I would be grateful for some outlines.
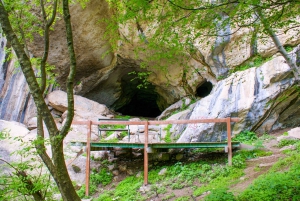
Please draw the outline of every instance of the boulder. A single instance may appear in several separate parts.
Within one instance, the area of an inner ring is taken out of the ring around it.
[[[299,114],[299,93],[293,86],[293,77],[291,69],[286,63],[282,56],[273,59],[267,62],[260,67],[234,73],[227,78],[219,82],[213,89],[210,95],[198,101],[191,114],[190,119],[214,118],[237,117],[241,120],[237,123],[232,123],[232,134],[236,134],[244,130],[252,130],[260,133],[269,132],[284,126],[289,126],[300,123],[300,119],[297,115]],[[226,131],[226,125],[219,123],[209,123],[207,124],[189,124],[180,137],[178,142],[215,141],[226,140],[227,136]],[[293,118],[293,123],[289,120]]]
[[[27,126],[29,130],[33,130],[33,129],[37,128],[37,117],[32,117],[34,118],[30,118],[27,123]]]
[[[0,147],[1,158],[9,162],[17,161],[20,160],[20,156],[12,153],[23,148],[30,145],[32,140],[35,139],[35,135],[31,134],[29,130],[26,127],[26,126],[20,123],[11,121],[0,120],[0,130],[3,135],[4,135],[4,139],[1,140]],[[32,150],[30,151],[36,151],[34,150],[36,149]],[[1,161],[0,164],[2,163]]]
[[[288,130],[288,135],[295,138],[300,139],[300,127],[295,127],[297,128],[294,128],[289,131]]]
[[[104,105],[80,96],[76,95],[74,95],[74,109],[77,114],[79,114],[83,115],[83,113],[87,113],[88,114],[83,116],[85,117],[92,115],[105,116],[111,113],[108,108]],[[49,105],[53,107],[55,109],[61,112],[65,112],[67,109],[67,104],[68,106],[67,100],[67,96],[66,92],[58,90],[49,93],[47,97],[47,98],[49,102]]]
[[[159,120],[163,119],[171,115],[173,112],[178,111],[182,109],[183,109],[183,107],[187,106],[191,103],[191,99],[188,97],[186,97],[173,104],[167,108],[162,112],[160,116],[157,117],[158,121]]]

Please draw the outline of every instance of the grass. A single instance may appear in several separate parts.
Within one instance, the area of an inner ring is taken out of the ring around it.
[[[290,156],[277,162],[271,169],[268,173],[259,177],[243,192],[238,196],[237,200],[242,201],[256,201],[263,200],[270,201],[274,200],[278,201],[293,200],[300,200],[300,161],[299,150],[292,152]],[[286,168],[290,168],[286,171],[281,171]],[[299,142],[298,145],[299,148]]]
[[[282,148],[282,147],[286,146],[293,145],[299,142],[299,140],[297,139],[283,139],[278,143],[278,147]]]
[[[230,70],[230,74],[233,73],[237,72],[238,71],[243,71],[253,67],[258,67],[262,65],[264,63],[271,60],[271,58],[270,57],[264,58],[259,55],[250,59],[248,60],[250,61],[245,62],[245,64],[238,66],[233,69]]]

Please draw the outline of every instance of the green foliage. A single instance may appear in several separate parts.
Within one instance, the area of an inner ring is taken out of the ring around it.
[[[171,194],[167,195],[163,198],[161,199],[164,201],[168,200],[175,197],[175,194],[172,192]]]
[[[6,129],[4,129],[0,131],[0,140],[1,140],[5,139],[9,137],[9,131]]]
[[[272,152],[268,152],[258,149],[254,149],[256,150],[249,150],[251,151],[245,150],[241,150],[236,152],[236,153],[233,157],[232,162],[234,167],[239,168],[244,168],[245,166],[245,161],[250,159],[259,157],[268,156],[272,155]]]
[[[112,173],[110,173],[107,169],[103,168],[102,168],[99,173],[93,171],[91,175],[90,174],[90,179],[92,183],[93,184],[97,185],[101,184],[101,185],[105,186],[110,183],[111,183],[113,177]]]
[[[50,179],[50,174],[35,150],[34,144],[38,144],[38,140],[33,141],[28,143],[23,141],[22,137],[9,137],[9,132],[6,130],[2,130],[0,133],[1,137],[11,141],[15,144],[18,144],[18,149],[12,153],[12,156],[16,157],[20,160],[12,162],[8,162],[0,158],[1,161],[0,166],[0,200],[18,200],[23,198],[28,200],[32,199],[31,195],[35,193],[39,193],[45,198],[43,199],[51,200],[54,192],[58,190]]]
[[[130,176],[132,177],[128,177],[119,183],[115,190],[114,195],[115,197],[119,197],[120,200],[145,200],[145,198],[143,198],[138,190],[142,185],[143,181],[142,182],[142,178],[137,178],[134,176]]]
[[[293,49],[293,47],[288,45],[285,45],[284,48],[287,52],[291,52]]]
[[[85,198],[85,194],[86,186],[84,185],[82,185],[80,189],[76,191],[79,197],[81,198]]]
[[[264,63],[272,59],[268,57],[269,58],[264,58],[260,56],[257,56],[252,58],[244,64],[237,67],[230,71],[230,73],[233,73],[239,71],[243,71],[253,67],[258,67],[262,65]]]
[[[226,76],[221,75],[217,77],[218,82],[219,81],[222,80],[226,78]]]
[[[300,141],[296,139],[284,139],[280,140],[281,141],[277,144],[279,145],[277,146],[281,148],[285,146],[297,144],[296,143]]]
[[[174,182],[176,183],[171,184],[171,189],[174,189],[172,190],[177,189],[182,189],[184,186],[185,185],[179,182]]]
[[[165,194],[167,191],[167,190],[163,185],[161,188],[160,186],[157,190],[157,193],[161,194]]]
[[[92,171],[90,175],[90,195],[92,195],[96,193],[100,184],[103,186],[105,186],[111,183],[112,181],[113,175],[105,168],[103,168],[99,171],[101,172],[98,172],[95,170]],[[85,190],[86,186],[84,184],[77,192],[77,193],[80,198],[85,198]],[[104,195],[100,198],[104,198],[105,197]]]
[[[171,143],[172,142],[171,137],[171,132],[170,131],[172,127],[172,124],[167,124],[169,125],[165,128],[163,129],[167,132],[166,133],[164,140],[166,143]]]
[[[190,197],[188,196],[182,196],[177,198],[176,197],[175,201],[189,201],[190,199]]]
[[[132,116],[126,115],[116,115],[115,118],[118,119],[129,120],[131,117]]]
[[[204,200],[207,201],[236,201],[235,197],[232,192],[227,192],[228,189],[226,188],[221,188],[213,190],[210,194],[206,196]]]
[[[217,189],[224,189],[235,181],[235,180],[243,175],[243,169],[236,168],[232,167],[219,167],[215,169],[212,169],[215,171],[209,171],[205,174],[209,174],[207,182],[209,182],[205,185],[203,185],[194,191],[194,196],[198,196],[207,191],[211,191],[212,193]]]
[[[135,75],[135,77],[129,81],[133,81],[137,80],[139,84],[137,86],[138,89],[145,88],[147,88],[150,83],[148,80],[148,79],[152,72],[138,72],[134,71],[127,74],[130,75]]]
[[[275,139],[275,137],[266,133],[263,134],[263,135],[259,137],[260,140],[267,141],[273,139]]]
[[[281,135],[285,136],[288,136],[288,132],[285,132]]]
[[[118,129],[126,129],[127,126],[125,125],[99,125],[98,127],[102,129],[113,129],[111,130]],[[125,116],[118,115],[115,117],[116,119],[129,120],[131,117],[127,115]],[[100,142],[118,142],[118,139],[114,138],[115,139],[107,140],[101,139]],[[128,136],[128,132],[126,131],[121,131],[120,133],[120,137],[122,138],[126,136],[127,134]],[[109,136],[115,132],[113,131],[104,131],[106,132],[106,136]]]
[[[232,138],[233,141],[237,141],[249,144],[251,144],[258,139],[257,135],[253,132],[246,130],[244,131],[243,131]]]
[[[238,198],[238,200],[243,201],[258,201],[262,200],[269,201],[276,200],[280,201],[287,200],[300,200],[300,185],[299,181],[300,175],[300,164],[296,164],[287,172],[277,172],[263,176],[262,176],[255,180],[253,184],[244,191]]]
[[[106,139],[102,139],[99,141],[104,143],[106,142],[107,143],[116,143],[120,141],[116,138],[112,138],[114,139],[104,140]]]

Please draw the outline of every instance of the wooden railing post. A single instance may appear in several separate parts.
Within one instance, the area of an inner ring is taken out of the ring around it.
[[[145,123],[145,134],[144,149],[144,185],[148,185],[148,149],[147,151],[148,147],[148,126],[149,122],[147,120]]]
[[[232,118],[228,117],[226,122],[227,124],[227,133],[228,149],[228,165],[231,166],[232,164],[232,150],[231,135],[231,119]]]
[[[86,164],[86,190],[85,192],[86,196],[89,196],[89,188],[90,172],[90,153],[91,147],[90,149],[91,133],[91,129],[92,121],[88,121],[87,124],[88,128],[87,129],[87,138],[86,151],[87,155]]]

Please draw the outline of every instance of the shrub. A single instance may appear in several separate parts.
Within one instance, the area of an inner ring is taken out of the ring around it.
[[[297,143],[298,142],[300,142],[296,139],[283,139],[278,143],[278,147],[282,148],[282,147],[290,145],[293,145]]]
[[[253,132],[246,130],[244,131],[243,131],[235,136],[235,137],[232,138],[232,140],[246,143],[250,143],[250,144],[257,140],[258,139],[257,135]]]
[[[103,184],[102,185],[104,186],[110,183],[111,183],[113,176],[110,172],[106,171],[108,170],[104,168],[98,173],[93,172],[91,175],[91,183],[95,185]]]
[[[212,190],[210,194],[206,196],[204,200],[207,201],[234,201],[236,200],[234,196],[231,192],[227,192],[227,189],[225,188],[219,188],[221,189]]]

